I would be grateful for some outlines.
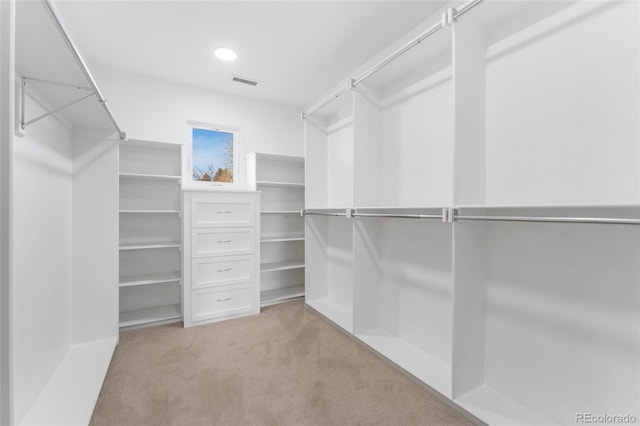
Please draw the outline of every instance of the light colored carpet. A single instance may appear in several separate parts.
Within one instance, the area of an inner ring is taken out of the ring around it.
[[[296,425],[468,425],[472,423],[424,389],[305,307],[301,300],[263,308],[261,315],[187,329],[176,324],[123,332],[90,423],[94,426],[154,425]]]

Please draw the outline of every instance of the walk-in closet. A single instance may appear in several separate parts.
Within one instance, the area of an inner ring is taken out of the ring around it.
[[[4,0],[0,2],[0,425],[233,424],[310,424],[523,425],[632,424],[640,422],[640,2],[634,0],[284,1],[121,1]]]

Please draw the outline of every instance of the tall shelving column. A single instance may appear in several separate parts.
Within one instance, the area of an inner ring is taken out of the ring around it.
[[[303,297],[305,293],[304,280],[305,267],[304,248],[305,233],[304,228],[304,219],[300,213],[304,205],[305,190],[304,177],[304,158],[300,157],[253,152],[246,156],[249,189],[261,191],[261,209],[260,213],[261,229],[261,257],[260,261],[261,281],[261,289],[260,302],[262,306],[278,303],[294,298]]]
[[[354,169],[353,165],[354,145],[354,97],[352,91],[346,91],[318,110],[312,116],[305,119],[305,159],[306,187],[305,208],[309,214],[305,217],[305,254],[307,261],[305,282],[306,288],[305,300],[307,305],[333,322],[348,333],[353,333],[353,222],[345,217],[345,209],[353,207]]]
[[[120,328],[133,328],[181,321],[181,251],[182,247],[180,190],[182,144],[142,141],[126,141],[120,146],[119,245],[119,284]]]

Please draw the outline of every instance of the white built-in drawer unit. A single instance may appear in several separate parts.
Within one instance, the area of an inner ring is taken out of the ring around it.
[[[252,198],[248,198],[240,194],[235,193],[233,194],[225,194],[226,200],[211,199],[208,197],[194,197],[191,202],[192,208],[191,215],[193,228],[210,227],[249,226],[254,226],[256,217],[255,211],[255,200]]]
[[[194,258],[211,256],[237,254],[249,254],[255,252],[255,232],[254,227],[247,227],[245,228],[240,228],[192,229],[192,255]]]
[[[243,285],[235,285],[222,288],[213,287],[194,291],[192,297],[192,311],[191,315],[192,325],[196,325],[201,321],[212,320],[216,320],[222,317],[241,314],[251,314],[255,305],[254,301],[253,290],[251,283],[246,283]]]
[[[254,191],[218,191],[205,188],[183,190],[184,224],[184,236],[185,240],[183,257],[184,279],[184,326],[188,327],[248,315],[259,313],[259,257],[260,259],[259,230],[260,222],[258,213],[260,201],[259,193]]]
[[[254,273],[256,264],[254,255],[243,255],[241,256],[223,256],[193,259],[192,264],[191,277],[192,289],[206,288],[210,287],[251,282],[255,279]]]

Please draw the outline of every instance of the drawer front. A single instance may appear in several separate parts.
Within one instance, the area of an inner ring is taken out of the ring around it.
[[[245,197],[234,194],[224,194],[213,197],[194,197],[192,200],[192,228],[207,227],[234,226],[255,226],[255,202],[253,197]]]
[[[255,250],[255,228],[225,228],[223,229],[197,229],[192,231],[192,257],[197,258],[224,255],[252,254]]]
[[[254,281],[255,265],[255,258],[252,254],[251,256],[230,256],[194,259],[192,263],[192,289],[206,288],[225,285],[252,282]]]
[[[231,315],[249,312],[252,310],[252,296],[253,288],[250,286],[235,286],[227,289],[217,289],[219,288],[197,290],[192,293],[192,321],[195,322]]]

